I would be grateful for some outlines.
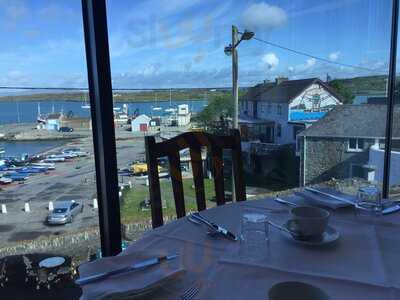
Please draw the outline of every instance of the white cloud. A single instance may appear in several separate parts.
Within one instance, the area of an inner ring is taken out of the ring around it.
[[[278,6],[270,5],[264,2],[253,4],[246,9],[241,16],[241,20],[244,27],[250,30],[268,30],[279,27],[287,23],[287,15],[285,11]]]
[[[262,62],[268,66],[266,67],[270,70],[274,70],[279,64],[279,59],[274,53],[270,52],[271,53],[267,53],[262,56]]]
[[[316,62],[316,59],[314,58],[310,58],[309,60],[308,58],[304,66],[305,71],[307,69],[313,68],[311,67],[315,66]]]
[[[289,72],[291,73],[295,71],[295,68],[293,66],[289,66],[288,69]]]
[[[337,52],[333,52],[329,54],[329,59],[332,61],[337,61],[340,55],[340,51],[335,51]]]

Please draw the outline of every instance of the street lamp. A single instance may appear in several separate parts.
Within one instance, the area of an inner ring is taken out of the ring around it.
[[[239,32],[236,26],[232,25],[232,43],[224,48],[224,53],[228,56],[232,56],[232,92],[234,100],[233,128],[238,128],[238,117],[239,113],[238,104],[238,54],[236,49],[239,44],[244,40],[249,40],[254,37],[254,32],[249,31],[245,30],[244,32]],[[240,33],[240,39],[238,38]]]

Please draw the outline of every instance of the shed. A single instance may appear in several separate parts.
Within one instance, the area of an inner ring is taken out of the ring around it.
[[[139,115],[139,116],[132,120],[131,124],[131,128],[132,132],[139,132],[139,131],[143,132],[147,132],[148,130],[151,119],[151,118],[146,115],[142,114],[143,115]]]

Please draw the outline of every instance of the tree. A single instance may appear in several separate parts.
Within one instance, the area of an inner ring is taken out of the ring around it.
[[[233,100],[232,95],[226,94],[224,95],[219,95],[212,97],[209,101],[207,106],[200,112],[196,115],[195,120],[198,124],[204,128],[214,132],[224,130],[218,127],[228,127],[228,119],[231,119],[233,115]]]
[[[343,104],[352,104],[355,97],[355,96],[351,90],[351,89],[344,85],[341,81],[337,80],[333,80],[329,82],[329,86],[338,94],[342,97],[343,101]]]

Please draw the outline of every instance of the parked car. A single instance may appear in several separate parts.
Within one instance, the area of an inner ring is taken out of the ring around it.
[[[73,128],[69,127],[60,127],[59,130],[59,132],[73,132],[74,131]]]
[[[50,212],[47,218],[47,223],[50,224],[61,224],[72,223],[75,216],[82,212],[83,210],[83,204],[72,200],[70,201],[59,201],[55,202],[54,207],[52,212]]]

